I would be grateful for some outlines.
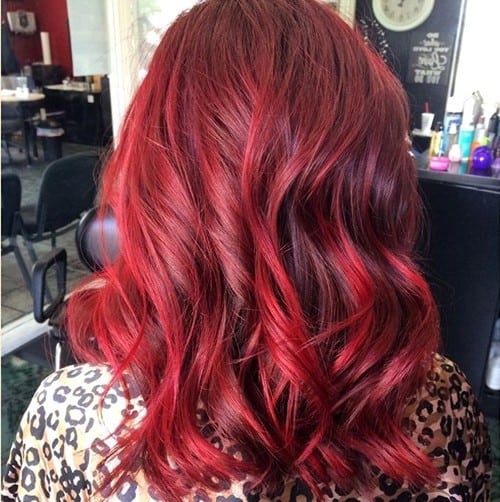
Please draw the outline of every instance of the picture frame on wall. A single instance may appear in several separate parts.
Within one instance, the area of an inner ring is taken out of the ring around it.
[[[352,27],[354,26],[356,4],[356,0],[323,0],[323,2],[331,6],[334,10],[338,12],[343,19]]]

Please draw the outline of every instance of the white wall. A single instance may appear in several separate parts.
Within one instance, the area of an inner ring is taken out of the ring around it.
[[[496,102],[500,103],[500,45],[499,41],[500,27],[500,0],[467,0],[463,36],[458,61],[453,100],[457,104],[461,103],[475,91],[479,90],[486,104],[491,108]]]

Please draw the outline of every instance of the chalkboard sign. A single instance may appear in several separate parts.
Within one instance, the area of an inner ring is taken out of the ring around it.
[[[451,33],[429,32],[417,31],[411,34],[409,60],[406,82],[411,84],[442,85],[447,86],[452,61],[454,37]]]

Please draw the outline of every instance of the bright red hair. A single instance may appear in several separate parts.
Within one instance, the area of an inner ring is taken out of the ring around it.
[[[145,420],[124,440],[117,475],[135,469],[138,456],[147,477],[169,501],[187,494],[191,485],[217,488],[211,477],[230,480],[249,473],[257,486],[272,490],[286,474],[299,476],[319,495],[318,482],[369,490],[374,465],[392,478],[421,486],[436,478],[431,462],[409,438],[402,426],[404,406],[424,381],[439,339],[436,307],[412,255],[421,215],[415,170],[405,139],[408,121],[407,104],[401,85],[355,32],[328,7],[312,0],[207,0],[179,17],[166,32],[126,116],[119,144],[102,174],[101,202],[115,213],[120,235],[120,257],[103,271],[104,286],[74,293],[69,304],[69,332],[72,348],[80,360],[110,363],[117,373],[132,372],[139,384],[148,410]],[[243,446],[246,460],[237,460],[208,443],[197,426],[196,411],[200,401],[220,433]],[[171,470],[167,456],[180,468]]]

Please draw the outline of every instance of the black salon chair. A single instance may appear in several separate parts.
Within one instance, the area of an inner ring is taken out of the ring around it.
[[[14,146],[11,140],[14,135],[18,133],[21,134],[24,126],[23,121],[23,116],[18,103],[10,102],[1,102],[1,135],[2,147],[5,151],[7,155],[9,163],[12,163],[12,156],[9,147]]]
[[[42,364],[57,369],[62,365],[72,364],[75,362],[66,341],[66,334],[64,320],[64,311],[66,307],[66,280],[67,256],[65,248],[54,248],[51,252],[35,263],[33,268],[32,289],[34,319],[41,323],[48,321],[48,328],[44,343],[46,347],[50,346],[49,350],[45,351],[47,358]],[[76,235],[76,245],[80,259],[91,272],[99,271],[107,264],[117,259],[119,252],[119,239],[116,221],[110,211],[102,218],[98,218],[98,208],[93,208],[84,214],[77,224]],[[50,271],[56,276],[56,288],[49,292],[46,278]],[[23,356],[33,360],[33,350],[26,350]],[[35,355],[39,348],[39,344],[34,349]]]
[[[37,261],[37,257],[33,244],[50,238],[53,249],[56,245],[56,238],[61,235],[76,227],[82,214],[93,206],[96,193],[96,179],[100,164],[98,155],[94,153],[80,153],[58,159],[49,164],[43,173],[38,200],[36,204],[21,207],[20,213],[21,221],[20,232],[22,236],[30,257],[33,262]]]
[[[82,263],[92,272],[100,271],[104,268],[106,264],[114,262],[118,256],[119,252],[119,239],[116,221],[113,215],[109,212],[102,218],[98,218],[98,208],[94,207],[83,215],[77,227],[75,237],[76,245],[79,257]]]
[[[21,200],[21,182],[19,176],[13,173],[2,173],[1,185],[1,193],[2,197],[1,204],[1,212],[2,256],[13,252],[27,288],[31,289],[31,277],[17,243],[17,234],[19,226],[19,215]]]

